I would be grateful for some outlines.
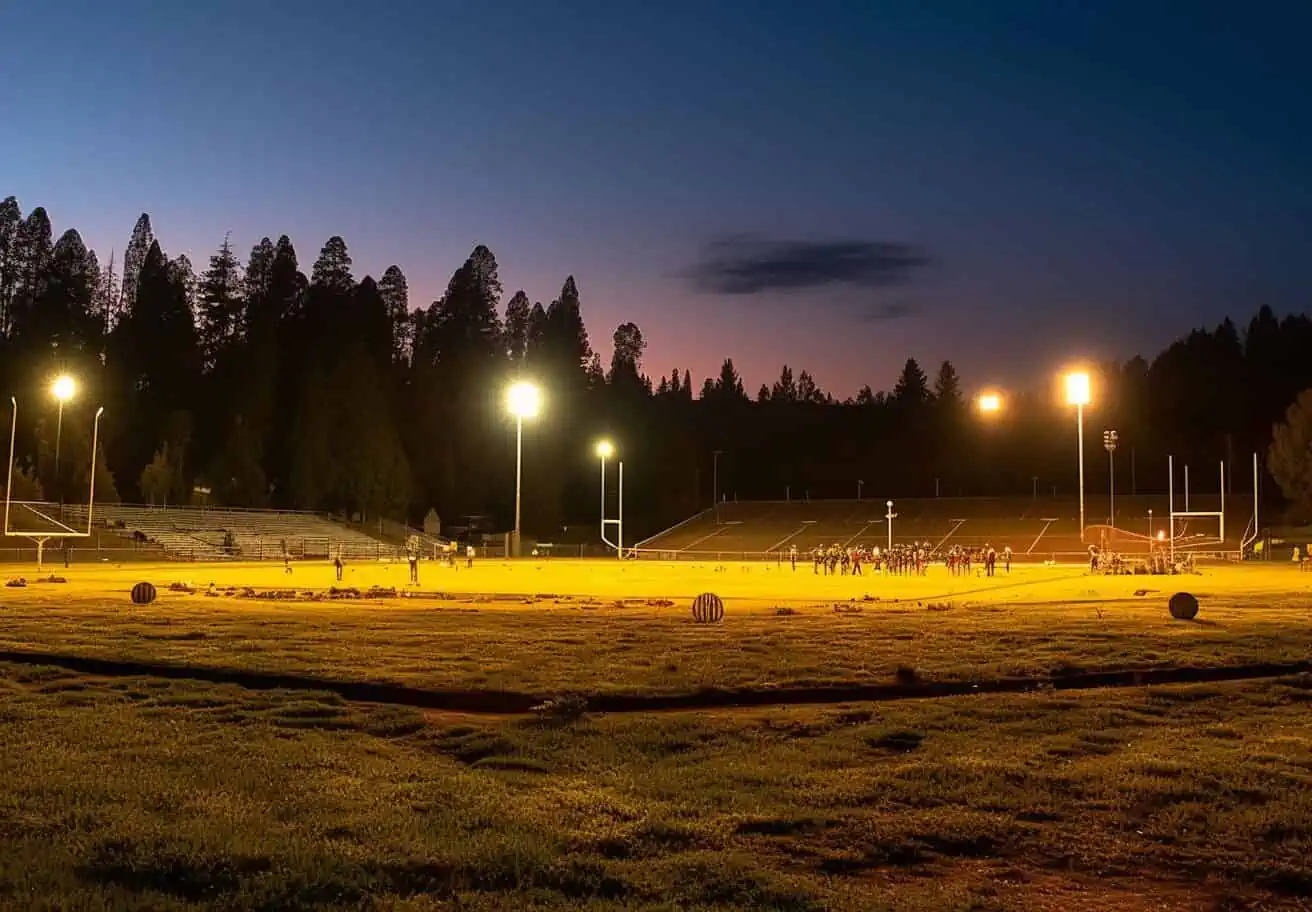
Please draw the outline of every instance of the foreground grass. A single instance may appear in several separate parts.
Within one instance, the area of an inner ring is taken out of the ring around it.
[[[1000,910],[1299,909],[1312,888],[1312,680],[907,702],[868,707],[587,718],[574,722],[427,717],[410,710],[348,704],[320,693],[266,692],[144,679],[97,680],[50,669],[0,665],[0,906],[25,909],[433,909]]]
[[[963,680],[1175,665],[1204,667],[1304,660],[1312,653],[1312,612],[1299,597],[1271,598],[1262,604],[1210,598],[1197,624],[1170,620],[1161,597],[1094,604],[1008,606],[966,603],[825,603],[799,606],[780,616],[770,604],[733,612],[722,626],[694,625],[683,609],[607,603],[434,603],[426,609],[360,602],[278,603],[164,594],[159,602],[143,608],[95,597],[65,597],[57,591],[14,599],[0,611],[0,647],[102,658],[266,671],[459,690],[512,690],[546,696],[565,692],[684,694],[708,687],[768,687],[891,682],[896,679]]]

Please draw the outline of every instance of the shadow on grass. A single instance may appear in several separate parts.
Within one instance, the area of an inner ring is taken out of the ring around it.
[[[1019,677],[966,681],[901,681],[897,683],[768,688],[705,688],[681,694],[601,694],[584,697],[586,711],[617,713],[780,705],[807,705],[963,696],[986,693],[1023,693],[1041,689],[1072,690],[1235,681],[1280,677],[1312,672],[1312,661],[1205,667],[1164,667],[1099,672],[1064,668],[1052,677]],[[379,682],[349,681],[275,672],[258,672],[227,668],[118,660],[31,651],[0,650],[0,663],[58,668],[105,677],[143,677],[237,685],[249,690],[292,690],[329,692],[345,700],[468,713],[525,714],[543,703],[543,696],[502,690],[433,690]]]

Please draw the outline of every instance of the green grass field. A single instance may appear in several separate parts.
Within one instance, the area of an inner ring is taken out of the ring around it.
[[[1002,694],[882,702],[665,712],[464,715],[346,699],[334,692],[188,680],[189,669],[279,673],[467,692],[510,690],[534,695],[695,694],[711,687],[764,689],[905,681],[979,680],[1160,667],[1212,668],[1307,660],[1312,654],[1312,576],[1284,567],[1224,567],[1191,577],[1093,578],[1074,568],[1018,568],[1010,578],[827,579],[776,567],[549,562],[448,569],[425,564],[411,598],[330,601],[249,599],[163,591],[152,606],[132,606],[126,592],[138,579],[271,590],[291,584],[280,566],[73,566],[67,583],[36,583],[0,594],[0,844],[0,907],[20,909],[384,909],[1205,910],[1312,909],[1312,675],[1224,683]],[[686,601],[702,590],[722,593],[729,609],[723,625],[694,625]],[[405,586],[403,566],[357,565],[345,584]],[[1198,622],[1171,621],[1164,602],[1178,588],[1201,595]],[[295,565],[291,579],[301,593],[333,585],[327,565]],[[70,668],[78,656],[125,663],[100,675]],[[178,679],[135,673],[129,661],[177,665]]]

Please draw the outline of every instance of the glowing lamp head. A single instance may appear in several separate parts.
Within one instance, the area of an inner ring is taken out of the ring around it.
[[[1159,542],[1165,540],[1165,534],[1164,530],[1158,530],[1156,537]]]
[[[978,407],[981,412],[988,414],[996,413],[1000,411],[1002,407],[1002,399],[999,393],[990,392],[979,395],[977,402]]]
[[[61,375],[53,381],[51,388],[51,392],[54,397],[61,402],[66,402],[72,398],[76,392],[76,382],[71,376],[65,375]]]
[[[1091,400],[1091,387],[1089,374],[1083,372],[1073,372],[1066,375],[1064,381],[1066,401],[1068,405],[1081,406],[1088,405]]]
[[[507,405],[511,414],[518,418],[533,418],[539,414],[541,407],[541,396],[539,388],[534,384],[526,382],[517,382],[509,388],[507,396]]]
[[[611,458],[614,454],[614,448],[611,442],[607,440],[602,440],[597,443],[595,449],[596,455],[603,460]]]

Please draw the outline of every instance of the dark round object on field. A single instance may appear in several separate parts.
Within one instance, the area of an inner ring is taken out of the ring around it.
[[[718,623],[724,618],[724,603],[717,595],[710,593],[703,593],[695,598],[692,604],[692,612],[694,620],[699,623]]]
[[[1197,616],[1199,609],[1199,603],[1195,596],[1186,592],[1180,592],[1173,595],[1169,601],[1169,612],[1174,619],[1191,620]]]
[[[141,605],[145,605],[153,602],[157,594],[156,588],[152,583],[146,582],[140,582],[134,585],[131,591],[131,599],[134,604]]]

